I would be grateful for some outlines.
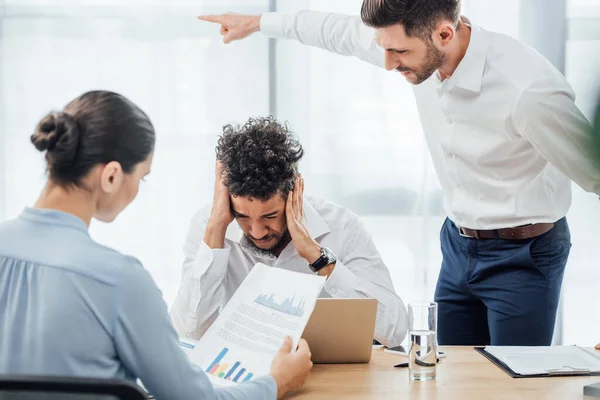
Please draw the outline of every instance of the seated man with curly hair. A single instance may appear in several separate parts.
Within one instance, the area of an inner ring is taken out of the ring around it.
[[[185,256],[181,285],[171,311],[174,326],[182,337],[199,339],[214,321],[255,264],[259,262],[278,268],[327,277],[321,297],[346,298],[368,297],[379,300],[374,339],[388,346],[400,345],[407,332],[407,313],[402,301],[394,291],[389,272],[361,220],[351,212],[329,201],[303,195],[304,181],[298,170],[298,162],[303,155],[302,146],[286,126],[271,118],[251,119],[241,127],[225,126],[217,146],[217,162],[213,202],[200,211],[193,217],[184,247]]]

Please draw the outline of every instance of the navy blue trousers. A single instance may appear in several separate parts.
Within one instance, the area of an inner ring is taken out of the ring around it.
[[[563,276],[571,245],[567,221],[564,217],[549,231],[535,238],[526,240],[478,239],[461,237],[454,223],[448,219],[444,223],[440,235],[443,260],[434,298],[438,305],[438,344],[446,345],[551,345]]]

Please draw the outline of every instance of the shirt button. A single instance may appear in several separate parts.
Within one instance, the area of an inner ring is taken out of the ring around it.
[[[452,118],[448,117],[446,120],[448,124],[452,124],[454,122]]]
[[[453,158],[453,154],[450,152],[446,152],[446,156],[449,158]]]
[[[332,295],[336,295],[338,293],[337,289],[334,288],[330,290],[330,294]]]

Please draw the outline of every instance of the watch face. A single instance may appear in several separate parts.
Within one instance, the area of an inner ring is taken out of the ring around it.
[[[324,254],[327,259],[327,263],[326,265],[330,264],[336,261],[336,257],[335,256],[328,248],[324,247],[323,250],[324,250]]]
[[[336,262],[336,258],[334,254],[327,248],[322,246],[321,251],[321,257],[317,260],[311,265],[309,265],[309,268],[314,272],[316,272],[327,265],[331,264],[335,262]]]

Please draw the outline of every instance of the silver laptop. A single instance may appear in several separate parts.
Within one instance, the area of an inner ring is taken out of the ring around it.
[[[308,342],[312,355],[312,363],[369,363],[371,356],[377,309],[377,299],[318,299],[316,305],[302,336]]]

